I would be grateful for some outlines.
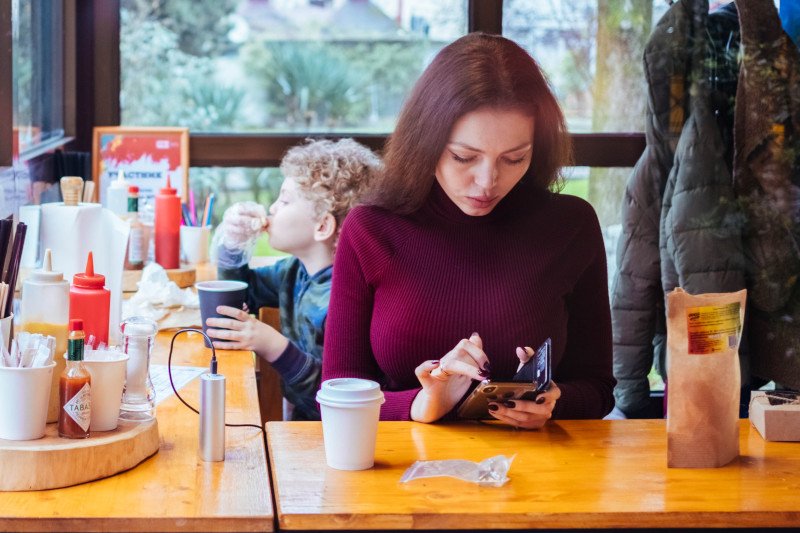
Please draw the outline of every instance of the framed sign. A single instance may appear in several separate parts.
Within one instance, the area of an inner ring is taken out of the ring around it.
[[[120,169],[127,184],[139,186],[141,199],[152,199],[166,184],[168,175],[172,187],[176,189],[183,202],[187,202],[189,167],[189,128],[147,127],[95,127],[93,134],[93,179],[100,196],[99,201],[106,206],[106,192],[111,181],[116,180]]]

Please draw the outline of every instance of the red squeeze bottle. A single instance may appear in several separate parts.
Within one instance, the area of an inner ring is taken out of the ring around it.
[[[83,319],[83,328],[87,341],[92,334],[97,344],[101,342],[108,344],[110,299],[110,291],[105,288],[105,276],[94,273],[93,254],[89,251],[85,272],[75,274],[69,294],[69,319]]]
[[[161,189],[155,200],[155,216],[154,227],[155,249],[155,261],[165,269],[174,269],[179,268],[179,257],[181,214],[181,201],[177,194],[177,190],[171,187],[169,176],[165,188]]]

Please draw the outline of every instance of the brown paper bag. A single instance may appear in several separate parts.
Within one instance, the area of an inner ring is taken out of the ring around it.
[[[740,374],[738,352],[745,310],[746,290],[730,293],[691,295],[678,287],[667,296],[668,384],[669,388],[667,429],[668,437],[667,467],[690,468],[722,467],[739,455],[739,432]]]

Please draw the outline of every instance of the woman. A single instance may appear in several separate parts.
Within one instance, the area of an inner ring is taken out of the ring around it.
[[[491,416],[516,427],[537,428],[550,418],[600,418],[612,409],[611,337],[605,252],[597,218],[590,205],[577,198],[547,191],[570,158],[570,143],[562,113],[535,61],[515,43],[499,36],[476,33],[465,36],[444,48],[422,75],[402,111],[385,153],[385,171],[368,206],[355,208],[346,219],[336,254],[323,361],[323,379],[358,376],[380,382],[387,400],[381,409],[381,419],[432,422],[451,414],[479,379],[509,381],[519,367],[547,337],[553,340],[553,382],[549,391],[532,402],[520,400],[489,404]]]

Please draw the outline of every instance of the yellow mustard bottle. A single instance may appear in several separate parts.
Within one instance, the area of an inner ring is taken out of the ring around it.
[[[55,357],[56,366],[53,371],[53,377],[48,408],[47,423],[57,422],[59,413],[59,378],[66,365],[64,357],[67,347],[69,307],[69,282],[64,278],[63,273],[53,270],[51,249],[46,249],[44,256],[42,268],[32,272],[22,285],[20,312],[21,331],[53,336],[56,340]]]

